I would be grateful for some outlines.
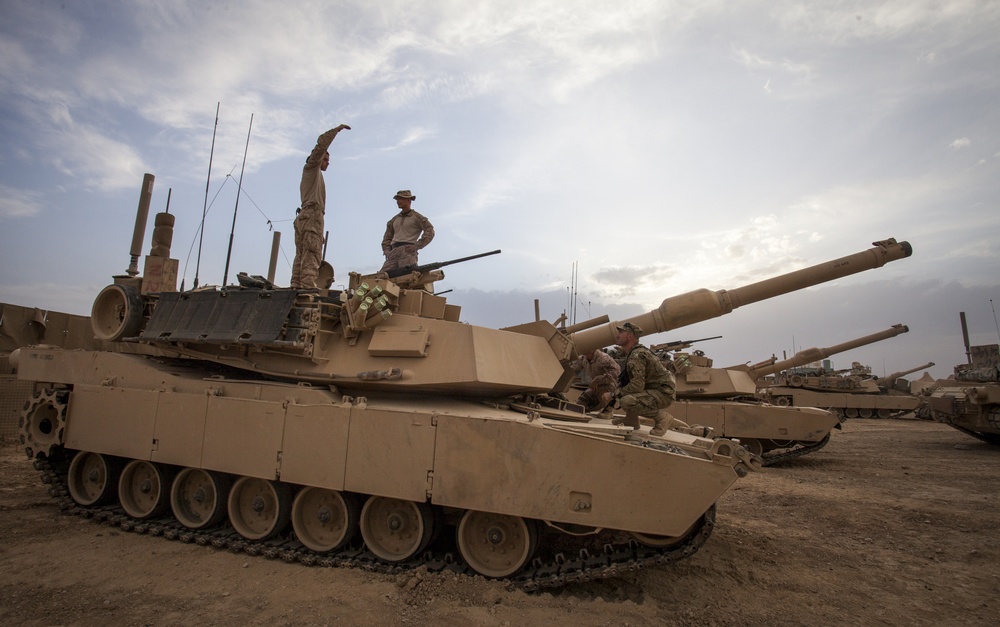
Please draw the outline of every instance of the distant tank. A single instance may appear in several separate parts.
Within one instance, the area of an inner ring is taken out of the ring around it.
[[[755,398],[756,384],[745,370],[712,367],[714,362],[700,350],[689,352],[680,350],[670,353],[670,348],[681,349],[689,348],[693,342],[676,342],[651,346],[654,351],[676,374],[676,401],[667,409],[672,416],[687,426],[708,427],[718,436],[737,439],[753,453],[762,457],[765,467],[818,450],[828,443],[832,430],[841,426],[837,416],[829,411],[810,407],[782,407],[763,402]]]
[[[556,399],[572,378],[571,364],[580,354],[612,344],[616,326],[605,317],[560,329],[542,320],[500,330],[459,323],[460,308],[430,290],[448,262],[413,267],[395,274],[350,274],[346,291],[225,287],[176,293],[176,262],[163,254],[167,233],[154,234],[154,254],[146,257],[146,273],[117,276],[96,298],[91,318],[96,336],[117,344],[110,351],[25,347],[14,356],[20,379],[35,382],[36,395],[23,414],[22,445],[69,508],[92,513],[105,503],[120,526],[311,563],[470,569],[488,577],[509,578],[527,590],[598,578],[690,555],[706,541],[714,524],[716,500],[761,461],[734,440],[669,432],[662,437],[611,425],[588,424],[581,407]],[[657,310],[628,319],[654,334],[729,313],[736,307],[910,256],[910,244],[886,240],[861,253],[731,291],[698,290],[667,299]]]
[[[774,404],[788,406],[821,407],[835,412],[842,418],[887,418],[900,416],[916,409],[920,400],[911,395],[892,392],[880,388],[877,380],[870,375],[870,368],[856,363],[850,369],[829,373],[820,370],[812,371],[803,368],[805,365],[848,350],[880,341],[908,332],[906,325],[898,324],[887,330],[827,348],[812,348],[801,351],[787,360],[761,363],[749,368],[751,375],[756,378],[759,390],[758,396]],[[894,374],[893,378],[901,376],[906,372]]]
[[[0,302],[0,441],[13,442],[17,440],[19,418],[25,402],[31,398],[32,388],[30,383],[17,380],[8,357],[14,350],[29,345],[44,344],[68,348],[98,348],[101,342],[95,341],[88,317],[55,311]]]
[[[936,386],[925,389],[921,404],[933,419],[951,426],[959,431],[993,445],[1000,445],[1000,344],[970,346],[965,312],[960,312],[961,327],[968,362],[954,367],[954,379],[940,380]]]

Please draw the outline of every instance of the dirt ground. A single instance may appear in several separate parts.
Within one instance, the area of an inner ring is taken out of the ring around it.
[[[418,573],[386,575],[351,569],[308,567],[122,531],[78,517],[61,515],[23,454],[8,445],[0,455],[0,625],[220,625],[233,627],[295,625],[524,625],[547,624],[604,625],[828,625],[997,625],[1000,607],[1000,450],[937,423],[897,420],[851,420],[821,452],[749,475],[719,501],[717,528],[703,549],[689,560],[612,579],[569,586],[552,592],[527,593],[475,576]]]

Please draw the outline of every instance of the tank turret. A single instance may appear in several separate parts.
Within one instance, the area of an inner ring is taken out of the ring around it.
[[[742,366],[753,380],[757,381],[767,376],[824,359],[836,354],[871,344],[909,332],[908,326],[901,324],[896,324],[886,330],[832,346],[824,348],[808,348],[798,352],[789,359],[778,361],[773,359],[751,366]],[[741,365],[733,368],[740,369]]]
[[[932,367],[936,364],[933,362],[929,362],[920,366],[892,373],[892,374],[881,377],[875,379],[875,383],[881,388],[892,388],[895,386],[896,380],[909,374]]]

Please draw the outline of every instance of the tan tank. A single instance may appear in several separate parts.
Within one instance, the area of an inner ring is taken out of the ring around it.
[[[920,400],[914,396],[881,388],[877,380],[871,377],[869,368],[856,363],[850,369],[831,373],[823,372],[822,368],[810,370],[801,367],[839,353],[890,338],[909,331],[905,325],[898,324],[886,330],[826,348],[812,348],[801,351],[789,359],[772,363],[764,362],[749,368],[757,380],[759,397],[777,405],[790,406],[822,407],[835,412],[842,418],[884,418],[897,417],[915,411]],[[905,373],[895,373],[893,379]]]
[[[761,457],[765,466],[771,465],[818,450],[829,441],[832,430],[840,425],[838,418],[830,412],[812,407],[780,407],[755,399],[756,386],[745,370],[716,368],[703,351],[669,353],[658,344],[656,354],[676,372],[676,400],[669,408],[670,415],[688,426],[708,427],[718,436],[737,439],[752,452]]]
[[[818,450],[827,444],[834,428],[840,428],[841,421],[835,413],[822,409],[822,405],[810,406],[806,404],[792,406],[772,404],[757,398],[758,380],[787,368],[806,364],[839,352],[905,333],[908,329],[903,325],[895,325],[888,330],[825,349],[814,348],[801,351],[791,358],[780,362],[773,358],[752,366],[740,365],[723,368],[713,367],[713,361],[700,350],[692,353],[676,351],[672,356],[664,355],[665,350],[690,348],[691,342],[680,342],[656,345],[662,357],[669,359],[677,375],[677,402],[669,408],[672,415],[688,424],[710,426],[720,436],[739,439],[742,444],[763,459],[764,465],[771,465]]]
[[[98,348],[101,342],[95,341],[88,317],[37,308],[0,302],[0,442],[14,442],[17,438],[19,417],[26,401],[31,398],[32,391],[30,383],[17,380],[9,361],[11,352],[21,347],[37,344],[45,344],[67,348]]]
[[[542,320],[501,330],[459,323],[459,308],[429,288],[445,274],[432,263],[395,276],[351,274],[346,291],[228,288],[176,293],[176,262],[161,254],[146,257],[146,276],[121,275],[96,298],[92,318],[97,337],[118,343],[113,351],[23,348],[16,357],[19,378],[35,382],[36,396],[24,413],[23,446],[71,509],[89,511],[108,501],[112,519],[129,528],[312,563],[469,569],[487,576],[511,578],[526,590],[601,577],[689,555],[705,542],[714,524],[715,502],[735,481],[761,462],[736,441],[669,432],[662,437],[611,425],[588,424],[582,409],[548,394],[566,389],[577,355],[613,343],[615,325],[605,318],[562,329]],[[856,273],[910,255],[910,245],[889,240],[854,255],[732,291],[699,290],[665,300],[658,310],[629,319],[656,333],[731,312],[734,308],[818,282]]]
[[[965,312],[959,312],[968,363],[955,366],[953,379],[939,381],[937,385],[924,390],[921,405],[932,418],[971,436],[994,445],[1000,445],[1000,344],[970,346]]]

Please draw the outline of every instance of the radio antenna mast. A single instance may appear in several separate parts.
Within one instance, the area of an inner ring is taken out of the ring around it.
[[[238,208],[239,199],[242,193],[242,182],[251,130],[252,128],[253,114],[251,114],[242,167],[241,168],[241,174],[238,185],[238,189],[236,203],[234,209],[233,221],[230,235],[222,287],[225,288],[227,281],[233,244],[236,220]]]
[[[198,252],[196,266],[196,272],[192,289],[197,289],[199,283],[200,261],[203,241],[204,227],[206,218],[211,172],[214,155],[214,147],[216,136],[218,121],[220,102],[217,102],[217,108],[210,154],[210,160],[206,185],[205,199],[203,207],[203,214],[201,223]]]

